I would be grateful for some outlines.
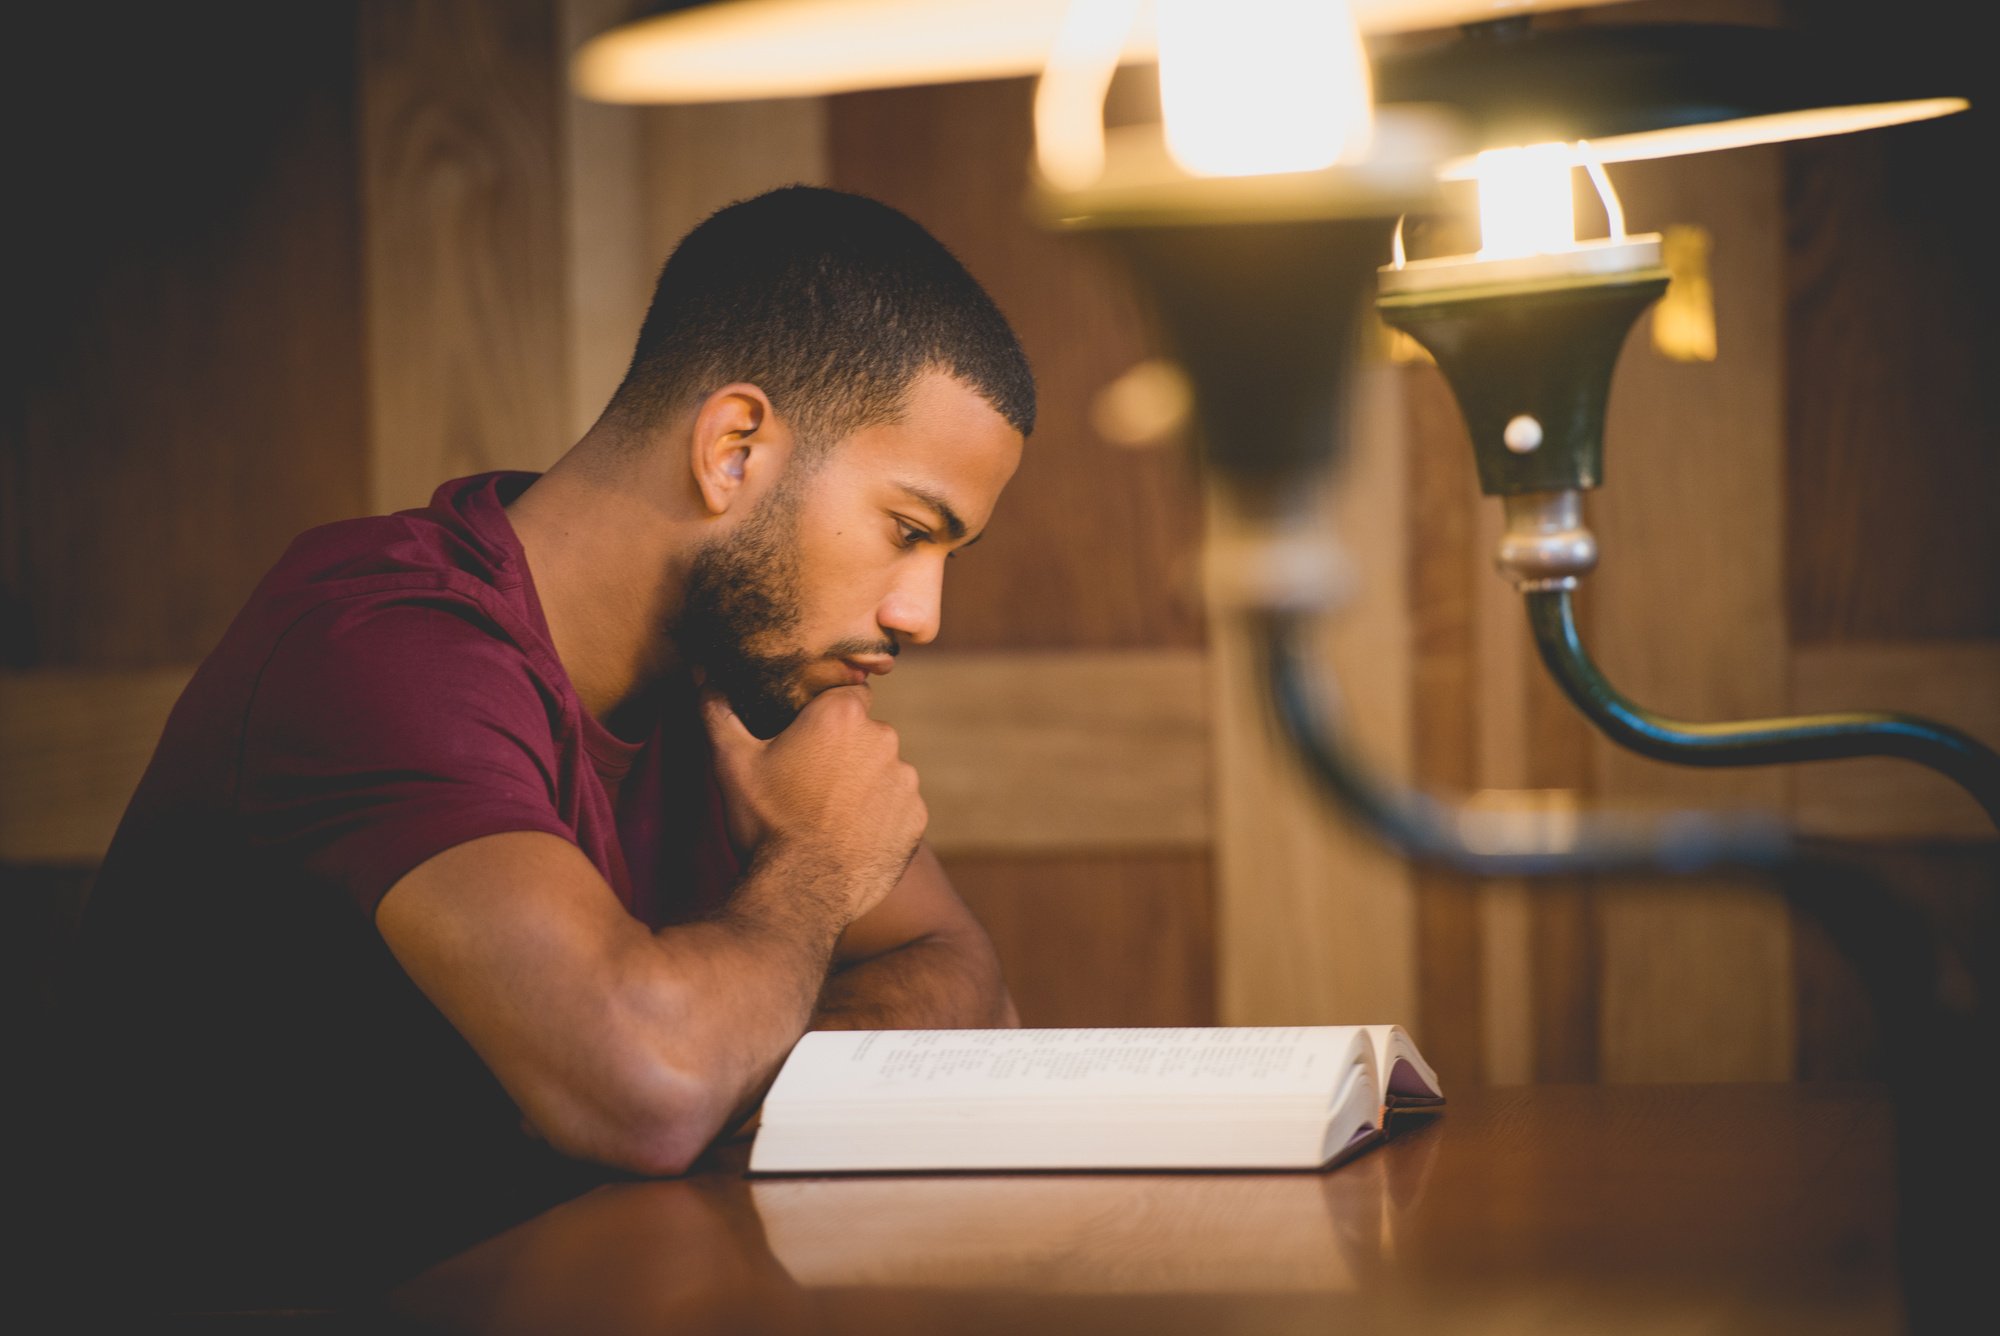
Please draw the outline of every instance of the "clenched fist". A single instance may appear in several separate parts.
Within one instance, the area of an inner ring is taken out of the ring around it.
[[[731,839],[747,857],[797,857],[849,923],[875,905],[899,880],[923,835],[928,816],[914,769],[900,758],[897,733],[891,726],[868,716],[870,694],[864,685],[827,689],[811,699],[789,726],[768,741],[753,736],[717,691],[703,692],[702,708],[728,815]]]

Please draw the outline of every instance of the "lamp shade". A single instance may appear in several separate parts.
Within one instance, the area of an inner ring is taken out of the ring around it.
[[[1967,101],[1937,87],[1936,79],[1878,52],[1860,53],[1793,30],[1705,24],[1564,27],[1544,30],[1513,21],[1469,27],[1456,39],[1381,56],[1374,61],[1378,102],[1448,105],[1459,114],[1480,149],[1585,139],[1602,162],[1628,161],[1835,134],[1935,117],[1966,109]]]
[[[594,37],[576,52],[571,82],[586,98],[615,103],[691,103],[826,94],[879,88],[1035,75],[1044,69],[1071,0],[709,0],[705,3],[681,1]],[[1425,29],[1626,0],[1349,0],[1358,24],[1370,33]],[[1121,60],[1139,63],[1154,60],[1157,40],[1150,6],[1141,6],[1122,48]]]

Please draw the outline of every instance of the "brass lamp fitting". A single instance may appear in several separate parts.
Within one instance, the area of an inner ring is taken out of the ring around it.
[[[1599,557],[1596,539],[1583,522],[1582,492],[1575,490],[1514,494],[1503,498],[1506,525],[1496,557],[1497,569],[1522,592],[1576,588],[1580,577],[1593,570]]]

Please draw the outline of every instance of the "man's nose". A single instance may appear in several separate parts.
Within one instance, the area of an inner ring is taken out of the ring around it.
[[[878,611],[878,621],[883,629],[910,643],[927,644],[936,637],[940,626],[944,560],[941,553],[935,561],[912,563],[907,573],[891,590]]]

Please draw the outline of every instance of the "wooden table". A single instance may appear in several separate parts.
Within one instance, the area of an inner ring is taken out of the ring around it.
[[[1531,1087],[1456,1092],[1442,1114],[1411,1119],[1388,1144],[1327,1174],[993,1175],[746,1179],[740,1146],[683,1180],[610,1185],[563,1204],[426,1272],[393,1295],[395,1312],[427,1329],[488,1332],[1227,1333],[1423,1332],[1896,1332],[1904,1326],[1893,1225],[1896,1194],[1889,1103],[1880,1088],[1803,1086]]]

